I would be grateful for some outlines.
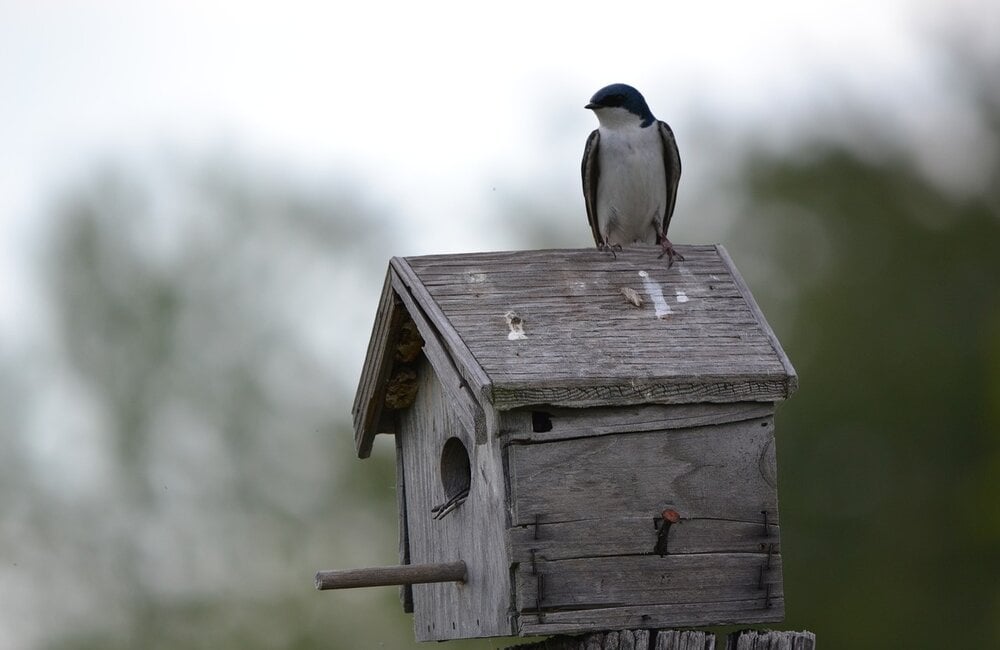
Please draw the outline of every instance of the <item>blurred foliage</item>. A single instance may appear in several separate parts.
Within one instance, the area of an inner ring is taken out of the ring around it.
[[[759,261],[751,283],[800,375],[801,389],[778,413],[780,488],[788,627],[813,629],[824,647],[845,648],[883,647],[886,638],[896,638],[907,648],[942,648],[984,642],[986,647],[1000,647],[1000,315],[1000,167],[996,156],[958,160],[986,181],[973,191],[948,191],[917,168],[912,158],[890,148],[873,157],[835,143],[812,142],[785,154],[750,152],[746,164],[747,210],[732,234],[735,261],[750,257]],[[1000,86],[991,66],[967,60],[962,70],[973,80],[971,99],[987,140],[981,149],[1000,152]]]
[[[362,466],[355,458],[349,425],[351,378],[340,371],[337,350],[323,350],[342,335],[357,346],[368,334],[371,305],[352,300],[354,290],[377,296],[383,267],[368,281],[353,276],[386,228],[385,220],[346,191],[320,192],[224,159],[194,168],[172,163],[138,173],[106,168],[67,194],[57,209],[48,264],[60,359],[54,372],[87,407],[47,423],[68,430],[51,456],[65,455],[81,444],[95,448],[102,473],[84,491],[59,490],[60,477],[26,494],[36,518],[28,526],[19,560],[64,597],[45,596],[47,612],[61,623],[40,635],[53,648],[371,647],[378,641],[409,643],[410,628],[402,616],[394,627],[380,624],[385,594],[361,594],[338,607],[312,589],[312,572],[319,568],[382,561],[396,550],[393,460],[383,452]]]
[[[56,330],[49,374],[15,372],[19,359],[1,349],[0,404],[11,422],[52,432],[42,462],[13,435],[0,437],[0,503],[6,508],[0,546],[12,560],[0,574],[21,596],[22,635],[50,648],[396,648],[417,646],[392,589],[318,594],[311,588],[314,569],[383,564],[396,557],[395,500],[391,445],[378,444],[371,460],[357,461],[348,419],[355,378],[344,372],[343,348],[364,349],[387,257],[393,254],[389,220],[349,191],[298,184],[271,170],[252,170],[231,161],[212,160],[196,168],[173,165],[156,173],[104,169],[67,194],[57,208],[46,265]],[[954,647],[960,640],[1000,646],[1000,184],[997,156],[971,161],[987,181],[960,192],[943,188],[892,142],[845,143],[803,134],[797,148],[779,153],[761,145],[747,152],[736,192],[745,202],[726,243],[744,272],[800,374],[801,390],[778,411],[780,488],[788,627],[813,629],[825,648],[881,647],[889,637],[910,648]],[[993,152],[1000,150],[1000,88],[989,64],[961,64],[967,96]],[[559,245],[541,211],[518,203],[538,227],[524,230],[524,246]],[[456,648],[496,647],[496,640],[448,644]],[[857,119],[857,133],[877,132],[880,124]],[[37,405],[28,397],[37,391],[54,395]]]

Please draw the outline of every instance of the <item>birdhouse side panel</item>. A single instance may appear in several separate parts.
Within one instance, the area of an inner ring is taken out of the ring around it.
[[[707,413],[690,408],[659,422],[648,418],[654,412],[636,406],[619,414],[621,421],[632,421],[648,430],[593,435],[616,426],[611,408],[589,421],[586,408],[575,414],[581,437],[572,437],[564,425],[558,438],[542,442],[512,442],[506,446],[511,477],[512,526],[508,533],[516,580],[515,585],[520,634],[543,634],[634,626],[676,626],[779,621],[784,616],[777,505],[773,416],[751,408],[743,412],[758,416],[739,421],[670,428],[685,422],[713,420]]]
[[[401,442],[405,492],[407,539],[410,563],[416,564],[464,561],[468,568],[467,581],[412,585],[415,637],[421,641],[481,637],[504,636],[512,633],[510,617],[510,575],[503,535],[506,525],[505,488],[499,447],[492,445],[475,445],[475,433],[463,425],[431,365],[425,359],[418,368],[419,388],[413,406],[399,414],[398,436]]]

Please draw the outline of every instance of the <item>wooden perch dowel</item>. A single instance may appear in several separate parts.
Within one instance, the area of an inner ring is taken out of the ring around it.
[[[335,571],[318,571],[315,577],[315,587],[320,590],[395,585],[404,585],[440,582],[464,582],[467,575],[467,568],[464,560],[448,563],[402,565]]]

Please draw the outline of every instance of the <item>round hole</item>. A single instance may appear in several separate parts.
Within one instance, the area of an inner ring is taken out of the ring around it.
[[[470,487],[471,475],[470,463],[468,451],[462,441],[456,437],[451,437],[445,442],[441,457],[441,477],[445,495],[449,499],[453,498],[464,492],[468,491]]]

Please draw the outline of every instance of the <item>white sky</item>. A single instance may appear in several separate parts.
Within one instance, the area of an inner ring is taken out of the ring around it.
[[[908,98],[927,67],[925,26],[943,11],[979,11],[989,2],[897,0],[873,2],[503,2],[188,2],[0,0],[0,336],[16,331],[24,316],[38,309],[28,268],[40,222],[56,191],[96,162],[160,151],[199,153],[227,147],[317,178],[343,171],[426,236],[402,239],[399,254],[480,248],[485,244],[455,215],[484,216],[486,192],[499,187],[511,194],[542,176],[560,201],[579,201],[578,161],[583,141],[596,122],[582,107],[592,93],[609,82],[626,81],[643,90],[655,114],[670,121],[684,143],[684,125],[698,119],[725,123],[782,121],[797,110],[845,88],[860,96]],[[696,155],[683,150],[686,175],[699,164]],[[568,245],[587,245],[587,230],[581,227],[581,240]]]

